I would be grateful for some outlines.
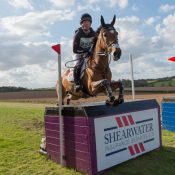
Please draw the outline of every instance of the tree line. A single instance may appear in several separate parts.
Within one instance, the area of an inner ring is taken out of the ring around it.
[[[175,76],[171,76],[173,77],[168,77],[153,79],[142,79],[134,80],[134,83],[135,87],[151,87],[156,86],[156,83],[159,83],[159,86],[172,86],[174,85],[173,82],[175,83]],[[37,91],[44,90],[55,90],[55,88],[44,88],[32,89],[28,89],[23,87],[7,86],[3,86],[1,87],[0,88],[0,92],[14,92],[27,91],[36,90],[34,91],[39,90]],[[122,81],[125,87],[131,87],[131,80],[129,79],[122,79]]]
[[[0,92],[17,92],[24,91],[28,91],[29,89],[22,87],[8,86],[3,86],[1,87],[0,88]]]

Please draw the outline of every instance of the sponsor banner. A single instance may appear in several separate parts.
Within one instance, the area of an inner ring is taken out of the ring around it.
[[[94,120],[95,128],[96,145],[97,157],[97,171],[101,171],[125,161],[133,158],[150,151],[159,147],[160,147],[159,126],[159,121],[158,117],[159,117],[157,108],[151,109],[142,111],[127,113],[119,115],[108,116],[108,117],[97,118]]]

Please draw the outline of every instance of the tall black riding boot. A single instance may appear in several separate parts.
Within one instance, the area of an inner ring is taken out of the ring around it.
[[[75,66],[74,70],[73,74],[74,72],[74,78],[75,88],[75,92],[79,91],[80,89],[81,91],[80,78],[81,68],[80,68],[77,66]]]

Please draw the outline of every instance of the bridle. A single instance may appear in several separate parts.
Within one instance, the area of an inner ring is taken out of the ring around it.
[[[102,56],[107,56],[111,55],[111,51],[109,51],[110,49],[109,50],[110,47],[115,48],[120,48],[118,42],[118,40],[117,40],[113,42],[108,44],[105,40],[102,35],[102,30],[108,30],[110,32],[116,33],[117,35],[117,32],[114,27],[110,27],[104,28],[102,27],[99,33],[100,36],[101,34],[101,39],[102,39],[105,45],[106,49],[102,52],[98,52],[97,55]]]

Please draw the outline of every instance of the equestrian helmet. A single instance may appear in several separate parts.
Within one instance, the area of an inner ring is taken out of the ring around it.
[[[85,13],[81,16],[80,23],[80,24],[84,23],[82,22],[86,20],[89,21],[91,22],[89,23],[92,23],[92,19],[91,15],[87,14],[89,13]]]

